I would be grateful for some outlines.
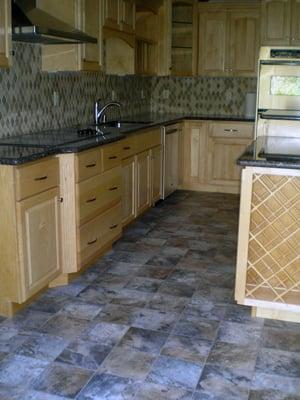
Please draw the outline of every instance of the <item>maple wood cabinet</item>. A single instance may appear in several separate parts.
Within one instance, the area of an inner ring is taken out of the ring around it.
[[[246,76],[256,76],[257,60],[260,43],[260,12],[258,2],[254,2],[236,6],[228,6],[225,4],[215,4],[201,5],[199,9],[199,34],[198,57],[198,73],[204,75],[223,75]]]
[[[0,314],[10,316],[25,302],[44,288],[56,277],[60,274],[61,268],[60,200],[59,187],[59,176],[58,163],[55,158],[48,158],[43,160],[18,166],[0,166],[0,195],[1,203],[0,218],[2,228],[0,232],[0,252],[1,256],[0,273]]]
[[[133,156],[122,161],[122,222],[124,226],[126,225],[135,219],[135,195],[136,179],[135,175],[136,173],[135,169],[136,165],[135,157]]]
[[[164,169],[163,198],[165,198],[172,193],[178,189],[179,183],[179,169],[180,165],[179,161],[180,145],[180,137],[182,133],[181,124],[176,124],[174,125],[170,125],[165,128],[164,158]]]
[[[151,203],[153,204],[160,199],[161,199],[162,193],[162,146],[160,145],[151,149]]]
[[[11,63],[11,0],[2,0],[0,3],[0,68],[6,68],[10,67]]]
[[[300,44],[300,0],[263,0],[261,6],[262,22],[261,26],[262,44],[265,45],[289,45],[296,46]]]
[[[135,4],[133,0],[102,0],[103,24],[104,27],[113,29],[117,30],[121,30],[129,33],[133,33],[135,25]]]

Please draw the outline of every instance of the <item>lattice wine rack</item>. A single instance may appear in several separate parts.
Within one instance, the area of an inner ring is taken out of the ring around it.
[[[253,188],[251,206],[250,230],[246,284],[246,298],[290,304],[300,305],[300,177],[273,175],[253,174]]]

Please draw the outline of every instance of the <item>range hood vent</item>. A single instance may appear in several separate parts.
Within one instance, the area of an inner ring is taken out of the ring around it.
[[[38,0],[12,0],[12,38],[14,41],[31,43],[50,44],[69,44],[92,43],[97,43],[97,39],[88,35],[81,31],[76,29],[46,12],[38,7]]]

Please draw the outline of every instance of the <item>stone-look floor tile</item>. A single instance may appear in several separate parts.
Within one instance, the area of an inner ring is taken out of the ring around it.
[[[0,352],[5,353],[12,353],[19,347],[27,340],[28,336],[24,334],[20,334],[16,333],[16,334],[12,336],[5,340],[0,340]],[[9,331],[12,332],[12,330]],[[2,338],[4,336],[3,334]],[[1,336],[1,332],[0,334]]]
[[[106,273],[100,274],[98,278],[93,282],[100,286],[98,287],[105,288],[111,290],[118,290],[126,286],[130,278],[128,276],[118,275],[107,272]]]
[[[152,354],[136,350],[130,347],[121,346],[123,347],[116,347],[112,350],[108,356],[102,364],[99,370],[101,373],[105,373],[119,376],[127,378],[132,378],[136,380],[141,380],[145,378],[149,372],[154,361],[156,356]]]
[[[16,349],[15,353],[20,355],[39,359],[47,361],[52,361],[66,348],[70,341],[55,336],[44,334],[40,334],[36,333],[28,338],[21,346]]]
[[[157,384],[149,383],[145,382],[142,386],[141,389],[137,392],[136,399],[139,400],[192,400],[192,392],[176,387],[168,387]]]
[[[39,329],[40,332],[45,333],[51,335],[55,335],[66,339],[67,340],[73,340],[80,335],[81,332],[87,327],[88,321],[80,319],[71,318],[64,315],[60,315],[56,314],[50,319]]]
[[[101,306],[105,306],[118,292],[118,290],[105,288],[101,287],[98,283],[93,283],[81,292],[78,296],[79,299],[85,302],[98,305]]]
[[[86,340],[97,343],[103,345],[111,347],[117,344],[122,338],[128,330],[128,326],[119,324],[108,323],[104,322],[100,322],[87,328],[82,334],[80,338],[82,340]]]
[[[4,359],[0,364],[0,383],[7,385],[14,386],[28,386],[42,373],[49,363],[45,361],[19,355],[15,355],[11,354]]]
[[[230,343],[216,342],[211,351],[207,360],[207,363],[224,368],[234,369],[245,370],[253,371],[254,369],[258,351],[257,347],[248,346],[242,346],[235,344]]]
[[[81,368],[95,370],[99,367],[111,350],[112,348],[105,345],[78,339],[74,342],[73,342],[57,357],[56,361],[81,367]]]
[[[51,294],[51,289],[44,294],[42,295],[32,303],[31,303],[27,310],[35,310],[54,314],[58,312],[59,311],[70,302],[73,300],[68,296],[64,295],[56,295],[53,291],[53,297]]]
[[[291,377],[300,378],[300,353],[289,352],[280,350],[262,348],[258,355],[256,366],[257,371],[263,372],[266,371],[271,374],[280,375]]]
[[[53,363],[37,378],[33,386],[33,389],[55,395],[64,397],[75,398],[80,391],[87,383],[93,374],[93,372],[91,371],[63,364]]]
[[[181,256],[177,256],[159,255],[154,255],[154,256],[150,258],[146,264],[149,265],[157,266],[174,267],[178,263],[181,258]]]
[[[187,253],[188,249],[186,249],[178,247],[163,246],[160,250],[159,253],[160,255],[167,256],[183,256]]]
[[[165,386],[177,387],[193,391],[196,387],[196,386],[201,374],[203,366],[201,365],[166,356],[160,356],[155,362],[152,368],[150,373],[147,378],[147,381],[152,383],[159,384]]]
[[[163,280],[169,277],[169,276],[173,270],[173,268],[164,267],[156,266],[151,266],[146,266],[142,267],[144,268],[140,268],[136,275],[138,276],[150,278]]]
[[[234,370],[226,369],[207,365],[205,366],[196,390],[199,392],[199,397],[201,395],[205,398],[211,399],[242,400],[247,400],[248,398],[250,384],[252,379],[253,373],[248,371]]]
[[[231,289],[215,287],[205,287],[207,288],[202,288],[196,291],[193,295],[193,299],[200,301],[205,301],[210,300],[216,303],[233,303],[234,300],[233,295],[233,290]]]
[[[280,329],[285,329],[293,331],[299,334],[300,332],[300,327],[299,323],[295,323],[291,322],[276,320],[269,319],[265,319],[264,326],[265,324],[265,327]]]
[[[108,374],[96,374],[90,381],[83,390],[82,390],[76,400],[132,400],[135,398],[135,394],[139,387],[139,383],[131,379],[115,376]]]
[[[119,262],[114,262],[109,268],[107,271],[108,273],[113,274],[125,276],[129,276],[136,275],[141,269],[142,268],[141,265],[129,263]]]
[[[151,299],[148,303],[147,306],[148,308],[163,311],[167,311],[181,313],[187,304],[189,300],[189,298],[156,293]]]
[[[252,345],[259,344],[261,340],[262,332],[262,328],[261,326],[241,324],[232,322],[223,321],[220,325],[220,328],[218,332],[217,339],[222,342],[233,343],[240,345]]]
[[[26,392],[23,397],[20,398],[20,400],[63,400],[69,400],[70,398],[58,396],[43,392],[32,390],[30,390]]]
[[[153,246],[164,246],[166,244],[167,240],[163,239],[153,239],[147,237],[143,238],[142,238],[137,242],[147,244]]]
[[[166,281],[161,284],[161,285],[158,290],[158,293],[163,294],[171,295],[175,296],[191,298],[195,292],[196,288],[194,285],[190,285],[182,282],[170,281]]]
[[[136,290],[144,292],[152,293],[156,292],[161,284],[161,280],[143,277],[133,277],[130,281],[125,287],[128,289]]]
[[[131,347],[133,349],[153,354],[159,354],[160,350],[167,340],[168,334],[163,333],[154,331],[137,328],[130,328],[123,338],[119,344],[119,346]]]
[[[102,308],[103,307],[93,304],[86,303],[80,300],[74,299],[74,301],[73,301],[67,305],[60,311],[60,315],[65,315],[71,318],[87,320],[91,320],[97,316],[100,312]]]
[[[219,325],[219,322],[217,321],[205,319],[199,319],[197,318],[193,320],[189,319],[190,320],[183,319],[178,322],[175,327],[174,333],[178,335],[187,336],[192,338],[196,337],[205,340],[212,341],[215,339]]]
[[[165,332],[170,332],[173,328],[175,324],[178,319],[178,314],[173,312],[168,312],[157,310],[142,308],[135,310],[133,316],[131,325],[135,327],[140,328],[160,331]]]
[[[284,329],[269,328],[265,327],[263,333],[263,341],[262,343],[264,347],[295,352],[300,352],[300,327],[298,332],[290,330]]]
[[[27,397],[25,397],[27,391],[28,390],[23,387],[19,387],[15,386],[16,385],[10,386],[4,385],[0,383],[0,400],[27,400]]]
[[[0,362],[10,353],[5,352],[0,352]]]
[[[233,304],[227,306],[227,309],[225,314],[224,319],[230,321],[230,322],[243,323],[257,325],[263,325],[264,321],[264,319],[260,318],[256,318],[251,316],[251,307],[242,306],[240,305]]]
[[[130,325],[132,324],[135,312],[140,309],[138,307],[130,306],[126,306],[114,304],[109,304],[104,307],[100,313],[95,319],[94,321],[101,322],[108,322],[118,324],[126,325]]]
[[[256,391],[250,391],[249,398],[249,400],[296,400],[300,400],[300,395],[298,396],[294,395],[290,395],[285,393],[273,390],[260,390]]]
[[[280,375],[276,375],[269,373],[266,371],[262,372],[258,371],[255,372],[253,380],[251,384],[251,389],[256,391],[261,390],[274,390],[282,392],[287,394],[294,395],[298,396],[300,392],[300,378],[293,378]]]
[[[183,336],[169,336],[168,340],[162,349],[160,354],[192,362],[201,364],[205,363],[207,357],[210,351],[212,346],[212,342],[206,340],[202,340],[196,337],[191,338]]]
[[[147,263],[152,256],[151,254],[140,252],[135,252],[117,251],[113,251],[113,253],[109,256],[110,260],[121,262],[131,263],[136,264],[140,264],[142,265]]]
[[[226,311],[226,304],[216,304],[211,301],[203,301],[191,300],[185,309],[182,317],[188,320],[192,320],[196,318],[214,320],[218,321],[222,320]]]
[[[12,318],[7,320],[1,325],[2,327],[9,326],[14,327],[17,329],[24,331],[29,331],[37,329],[42,326],[45,322],[51,318],[53,314],[51,313],[26,309],[24,309]]]
[[[139,307],[144,307],[153,296],[153,293],[149,292],[142,292],[139,290],[135,290],[124,288],[118,291],[110,301],[111,304],[126,306]]]
[[[52,296],[59,295],[63,295],[72,297],[76,297],[88,284],[87,282],[74,281],[70,283],[71,284],[56,287],[54,288],[48,289],[48,294]]]
[[[202,275],[197,272],[193,271],[187,271],[175,269],[171,274],[168,279],[168,281],[172,281],[186,284],[195,287],[199,284],[201,280],[201,276]]]

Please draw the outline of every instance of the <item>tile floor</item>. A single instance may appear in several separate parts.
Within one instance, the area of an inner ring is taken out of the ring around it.
[[[238,210],[238,197],[231,195],[178,192],[149,211],[126,231],[114,249],[69,286],[49,290],[12,320],[0,319],[0,400],[58,400],[66,399],[89,400],[267,400],[300,400],[300,325],[289,323],[251,318],[249,308],[236,305],[233,298]]]

